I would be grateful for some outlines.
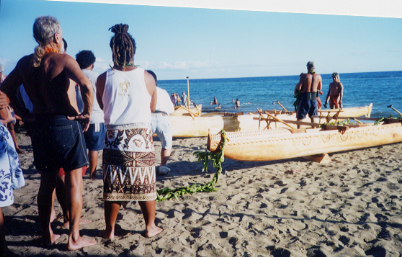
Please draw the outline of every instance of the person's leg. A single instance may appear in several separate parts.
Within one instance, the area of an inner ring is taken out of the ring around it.
[[[14,125],[13,123],[9,123],[8,122],[7,127],[11,135],[14,142],[14,143],[17,153],[21,154],[25,153],[24,151],[19,148],[15,132]]]
[[[55,211],[54,205],[56,194],[56,187],[53,191],[52,196],[52,200],[51,215],[50,222],[52,223],[57,217],[57,215]]]
[[[4,227],[4,219],[2,209],[0,206],[0,256],[7,256],[8,249],[6,243]]]
[[[162,166],[166,166],[172,151],[172,135],[171,122],[169,117],[167,116],[160,116],[160,121],[159,121],[157,130],[158,132],[157,134],[161,141],[162,150],[161,151],[161,164]]]
[[[67,228],[69,223],[69,209],[67,203],[66,191],[65,186],[65,175],[58,175],[56,181],[57,179],[56,188],[56,195],[59,203],[62,209],[63,215],[63,223],[62,227],[65,228]]]
[[[146,228],[145,237],[152,237],[162,232],[164,230],[163,229],[155,225],[155,200],[151,200],[153,201],[140,201],[138,202],[140,206],[146,224]]]
[[[161,153],[161,164],[162,166],[166,166],[167,164],[167,162],[171,154],[172,150],[172,148],[166,149],[162,148]]]
[[[97,167],[98,157],[98,151],[89,151],[89,159],[90,175],[90,179],[94,179],[96,178],[96,174],[95,172]]]
[[[109,201],[104,201],[104,214],[105,218],[106,228],[104,231],[102,236],[103,238],[112,239],[114,238],[115,230],[115,225],[117,217],[119,211],[121,206],[121,202],[115,201],[117,202]]]
[[[310,100],[309,113],[308,112],[311,122],[311,123],[315,123],[315,118],[312,117],[315,116],[318,114],[318,102],[315,100]],[[312,128],[315,128],[315,126],[312,126]]]
[[[37,199],[39,213],[39,217],[41,222],[42,234],[42,246],[46,247],[54,243],[61,235],[54,234],[51,228],[50,223],[51,212],[52,204],[52,196],[54,189],[56,185],[57,170],[51,171],[41,172],[41,181]]]
[[[83,200],[82,197],[83,182],[82,175],[82,168],[78,168],[71,171],[66,171],[65,184],[65,189],[67,193],[67,204],[69,211],[69,221],[70,225],[69,227],[68,250],[76,250],[86,246],[95,245],[97,241],[81,237],[79,233],[80,218],[81,218]]]

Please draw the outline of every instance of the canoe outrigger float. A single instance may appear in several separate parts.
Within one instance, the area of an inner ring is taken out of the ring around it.
[[[268,129],[283,128],[288,126],[277,120],[289,120],[296,121],[296,117],[295,112],[291,112],[274,110],[263,111],[259,111],[251,114],[235,113],[225,113],[219,112],[207,113],[200,115],[195,115],[195,112],[189,113],[182,112],[180,115],[170,115],[173,137],[193,137],[208,136],[208,130],[215,131],[225,130],[226,132],[247,131],[252,131]],[[364,116],[369,118],[372,110],[372,104],[367,106],[338,109],[319,110],[319,116],[323,119],[335,119],[339,116],[357,117]],[[278,119],[262,120],[262,116],[268,113]],[[311,121],[307,118],[302,121]],[[320,118],[320,123],[322,122]]]
[[[242,161],[269,161],[294,158],[299,157],[319,155],[322,159],[327,153],[338,152],[371,147],[402,142],[402,119],[397,120],[393,119],[391,124],[389,119],[387,124],[376,125],[370,124],[346,125],[326,125],[321,128],[311,129],[301,129],[297,130],[284,128],[260,131],[244,132],[226,132],[226,143],[224,149],[224,156],[227,158]],[[221,133],[209,133],[208,138],[208,150],[214,152],[219,150],[221,141]],[[364,118],[368,120],[375,120],[375,118]]]

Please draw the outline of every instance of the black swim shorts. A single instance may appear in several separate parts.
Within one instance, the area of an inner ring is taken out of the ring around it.
[[[312,115],[317,115],[317,111],[318,107],[317,100],[308,100],[302,99],[299,103],[297,107],[297,114],[296,112],[297,119],[304,119],[308,113],[310,119]]]
[[[39,171],[57,171],[62,167],[65,171],[69,171],[80,168],[89,164],[84,137],[82,131],[82,127],[79,122],[74,120],[72,121],[67,119],[66,116],[60,115],[35,115],[36,119],[33,130],[32,143],[34,158],[34,164]]]

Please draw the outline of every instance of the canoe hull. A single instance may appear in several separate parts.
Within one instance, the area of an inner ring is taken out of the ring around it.
[[[224,154],[226,158],[243,161],[269,161],[294,158],[319,154],[337,152],[372,147],[382,145],[402,142],[402,125],[400,123],[377,126],[359,127],[347,129],[343,134],[337,130],[330,130],[312,129],[305,133],[300,133],[292,134],[288,129],[280,129],[269,131],[239,132],[227,132],[226,135],[229,140],[225,143]],[[216,152],[222,136],[219,134],[209,134],[208,139],[208,149]]]
[[[195,137],[208,136],[208,131],[217,132],[223,129],[228,132],[243,131],[248,131],[263,130],[267,128],[267,124],[272,129],[287,127],[283,124],[278,122],[272,122],[268,124],[264,121],[255,120],[254,118],[258,118],[259,114],[252,115],[224,116],[224,113],[215,113],[215,115],[207,114],[200,117],[193,117],[186,115],[170,116],[173,137]],[[370,116],[372,104],[364,107],[344,108],[342,112],[341,111],[342,116],[358,117],[363,116]],[[275,116],[283,120],[292,120],[296,121],[296,117],[294,113],[292,114],[280,114]],[[310,122],[310,118],[307,118],[302,121]],[[327,114],[323,112],[323,116]]]

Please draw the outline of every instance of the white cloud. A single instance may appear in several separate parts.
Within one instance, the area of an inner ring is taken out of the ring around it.
[[[106,61],[101,58],[96,58],[96,62],[100,63],[104,63]]]
[[[11,60],[10,59],[2,58],[0,56],[0,64],[2,64],[4,68],[5,66],[6,68],[7,63]]]
[[[207,62],[190,62],[182,61],[174,62],[170,63],[162,61],[157,63],[152,63],[148,61],[139,61],[135,63],[141,67],[145,69],[167,70],[184,70],[195,69],[216,68],[220,66],[215,63]]]

